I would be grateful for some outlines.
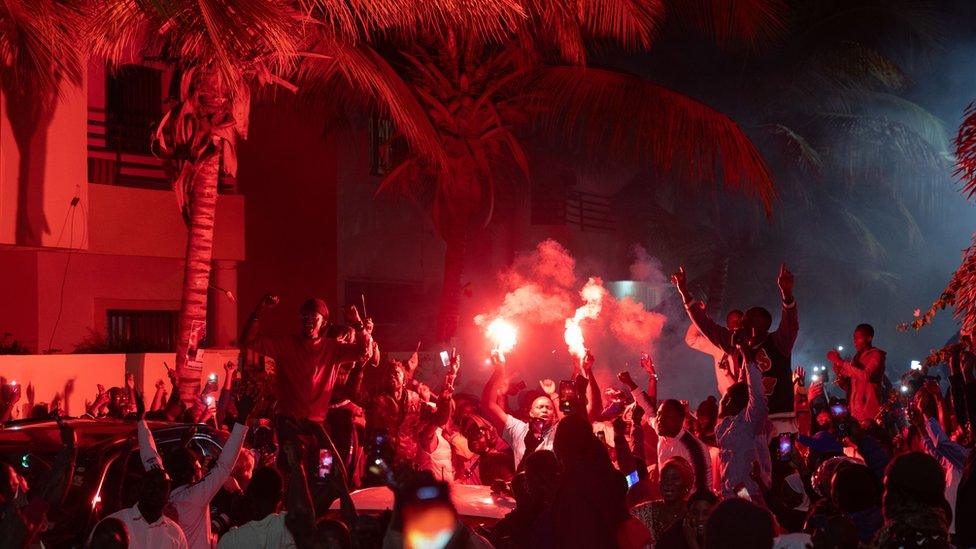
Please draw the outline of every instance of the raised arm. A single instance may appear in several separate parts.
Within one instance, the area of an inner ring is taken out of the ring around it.
[[[338,362],[366,362],[370,357],[373,350],[373,343],[371,334],[373,329],[373,323],[372,319],[360,320],[357,311],[354,307],[350,312],[347,318],[356,331],[355,340],[353,343],[336,342],[338,351],[337,354]]]
[[[693,325],[712,345],[727,352],[731,352],[731,331],[724,327],[717,324],[708,316],[703,305],[692,298],[687,287],[687,276],[682,266],[678,272],[674,273],[671,278],[672,282],[676,287]]]
[[[794,286],[794,276],[783,262],[778,278],[778,285],[780,289],[782,302],[782,309],[780,323],[775,332],[771,333],[771,337],[778,348],[783,352],[787,354],[792,351],[799,329],[797,308],[793,292]]]
[[[595,359],[591,353],[587,351],[583,358],[581,364],[584,374],[588,381],[586,391],[587,395],[587,412],[589,421],[600,421],[603,409],[602,400],[602,394],[598,383],[596,377],[593,373],[592,369]]]
[[[746,412],[746,420],[752,424],[757,430],[763,425],[768,417],[768,406],[764,391],[764,387],[762,381],[762,374],[759,366],[756,362],[755,357],[750,360],[743,360],[746,364],[746,376],[749,392],[749,397]]]
[[[250,316],[245,323],[241,338],[241,343],[242,347],[270,356],[274,356],[262,343],[262,338],[260,336],[260,316],[266,311],[276,306],[280,301],[278,296],[270,294],[266,294],[258,304]]]
[[[205,475],[203,479],[189,488],[195,494],[203,494],[199,497],[208,501],[218,492],[232,471],[241,450],[247,430],[246,424],[253,408],[253,402],[249,396],[242,396],[237,406],[239,414],[231,433],[222,450],[216,465]]]
[[[481,402],[482,408],[486,413],[489,420],[499,433],[503,432],[507,421],[508,415],[498,402],[498,398],[505,384],[506,373],[504,361],[499,354],[493,352],[491,359],[494,366],[494,371],[488,380],[482,393]]]
[[[154,438],[145,421],[141,419],[137,423],[137,433],[139,444],[139,450],[144,469],[147,471],[154,469],[163,469],[163,463],[160,455],[156,447]]]

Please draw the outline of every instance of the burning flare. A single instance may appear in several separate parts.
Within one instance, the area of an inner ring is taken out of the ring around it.
[[[564,337],[569,353],[581,361],[586,352],[581,324],[584,319],[596,319],[602,310],[602,302],[607,293],[602,284],[602,280],[598,277],[591,277],[580,292],[585,304],[577,309],[573,317],[566,319]]]
[[[486,335],[492,341],[493,349],[503,354],[510,352],[517,343],[517,327],[505,319],[498,317],[491,321],[486,328]]]

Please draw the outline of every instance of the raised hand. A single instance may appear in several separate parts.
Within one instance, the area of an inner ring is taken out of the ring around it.
[[[654,363],[648,353],[645,352],[641,354],[640,365],[643,369],[649,373],[653,374],[655,371]]]
[[[805,369],[802,367],[798,367],[793,374],[793,380],[794,384],[804,385],[805,381]]]
[[[229,375],[234,371],[237,369],[237,364],[233,361],[227,361],[224,365],[225,372]]]
[[[259,305],[263,309],[268,309],[276,307],[280,302],[280,297],[271,293],[264,295]]]
[[[165,383],[162,379],[158,379],[155,383],[155,385],[154,385],[157,390],[161,390],[165,388]]]
[[[135,379],[133,373],[130,372],[125,374],[125,387],[131,391],[134,391],[135,387]]]
[[[582,369],[589,375],[592,371],[592,369],[595,359],[588,349],[587,349],[581,362]]]
[[[779,273],[777,282],[782,294],[784,300],[788,301],[792,300],[794,285],[794,275],[787,268],[785,262],[780,265],[781,267]]]
[[[35,400],[35,389],[31,383],[28,383],[26,390],[26,395],[28,404],[33,407]],[[100,390],[104,391],[104,387]]]
[[[622,383],[627,386],[632,390],[636,389],[637,385],[632,378],[628,371],[622,371],[617,374],[618,380]]]
[[[683,289],[686,289],[687,283],[687,276],[683,266],[680,266],[678,271],[677,271],[671,275],[671,282],[676,286],[678,290],[684,293]]]
[[[827,360],[836,365],[837,364],[843,362],[842,358],[838,351],[833,349],[828,352],[826,356]]]
[[[546,395],[552,395],[556,393],[556,382],[551,379],[547,378],[539,381],[540,387]]]
[[[497,366],[505,364],[505,359],[503,354],[496,350],[491,351],[491,361],[493,365]]]
[[[367,318],[364,322],[364,329],[367,333],[372,334],[374,327],[374,323],[372,318]]]
[[[176,370],[170,368],[168,364],[165,361],[163,364],[166,369],[168,377],[171,383],[174,387],[177,385],[177,381]]]

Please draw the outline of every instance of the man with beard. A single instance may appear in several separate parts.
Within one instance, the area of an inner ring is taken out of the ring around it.
[[[162,469],[154,468],[147,472],[141,483],[139,500],[133,507],[120,510],[103,520],[118,519],[125,524],[129,537],[129,549],[184,549],[188,547],[186,538],[178,524],[163,514],[163,510],[169,500],[170,492],[170,479]]]
[[[361,321],[354,308],[347,317],[356,332],[355,343],[345,343],[326,337],[324,333],[329,314],[327,304],[322,299],[309,299],[301,306],[302,329],[300,335],[284,337],[268,337],[260,334],[260,315],[279,303],[279,297],[268,294],[262,299],[245,325],[242,341],[244,348],[275,359],[276,365],[276,385],[278,400],[276,427],[279,439],[286,440],[297,435],[311,436],[318,442],[315,449],[332,446],[323,428],[340,363],[365,360],[371,347],[372,320]]]
[[[552,450],[555,433],[555,425],[557,420],[556,405],[550,397],[546,395],[537,397],[531,402],[528,414],[529,422],[523,421],[508,414],[499,403],[499,397],[507,383],[504,361],[498,353],[493,353],[492,358],[495,368],[482,394],[482,406],[493,426],[500,432],[503,439],[513,449],[514,463],[517,469],[524,456],[536,450]]]

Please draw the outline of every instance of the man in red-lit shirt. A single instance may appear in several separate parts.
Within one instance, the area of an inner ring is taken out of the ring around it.
[[[884,386],[886,352],[873,346],[874,328],[868,324],[860,324],[854,329],[853,340],[856,353],[850,361],[845,361],[835,349],[826,354],[838,378],[847,377],[849,381],[848,401],[851,415],[859,421],[869,421],[875,419],[886,396]]]
[[[324,336],[329,313],[326,303],[320,299],[309,299],[301,306],[302,328],[301,334],[287,337],[271,337],[259,335],[259,319],[262,313],[278,304],[278,296],[265,295],[245,325],[242,341],[245,348],[274,359],[276,363],[276,386],[278,401],[276,424],[279,436],[287,438],[289,434],[309,434],[315,436],[321,446],[329,447],[322,424],[327,414],[340,363],[365,360],[372,346],[372,320],[361,321],[358,312],[353,309],[348,319],[356,331],[355,343],[345,343]]]

